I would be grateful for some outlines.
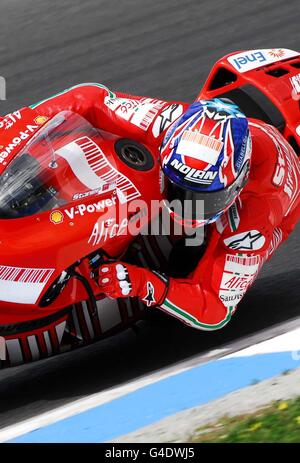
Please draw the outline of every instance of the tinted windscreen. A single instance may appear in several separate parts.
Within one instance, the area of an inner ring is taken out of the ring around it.
[[[42,128],[10,163],[0,178],[0,218],[18,218],[32,215],[53,209],[75,200],[92,195],[97,195],[114,187],[112,171],[113,167],[106,159],[97,142],[101,141],[101,134],[90,123],[80,116],[68,110],[57,115]],[[109,165],[108,174],[101,166]]]

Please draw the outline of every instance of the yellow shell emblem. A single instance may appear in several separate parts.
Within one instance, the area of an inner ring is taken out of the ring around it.
[[[36,124],[41,125],[45,123],[48,119],[46,116],[37,116],[34,120]]]
[[[50,217],[50,221],[55,224],[59,224],[63,222],[64,218],[63,213],[60,211],[56,210],[56,211],[51,212]]]

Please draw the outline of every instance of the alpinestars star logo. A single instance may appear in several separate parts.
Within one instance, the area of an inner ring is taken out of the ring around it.
[[[146,304],[149,308],[154,303],[156,302],[154,296],[154,287],[152,283],[151,282],[147,282],[147,295],[142,299]]]
[[[170,124],[173,120],[173,115],[179,105],[175,104],[173,104],[170,106],[160,114],[159,119],[160,117],[160,132],[163,132],[168,125],[168,121]]]
[[[153,134],[156,138],[170,126],[174,121],[180,117],[183,112],[183,106],[178,104],[174,103],[165,108],[159,115],[155,121],[152,131],[153,131]]]
[[[261,249],[265,243],[265,238],[258,230],[252,230],[247,232],[238,234],[224,240],[225,245],[232,249],[237,250],[243,250],[248,251]]]

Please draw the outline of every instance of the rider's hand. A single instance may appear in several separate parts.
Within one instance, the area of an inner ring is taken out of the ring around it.
[[[99,278],[98,282],[101,290],[105,295],[111,298],[116,298],[139,297],[148,307],[153,306],[160,305],[165,298],[168,287],[168,280],[163,276],[143,268],[122,262],[116,262],[102,265],[99,270]]]

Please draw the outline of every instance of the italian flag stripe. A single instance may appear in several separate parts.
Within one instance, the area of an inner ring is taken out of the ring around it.
[[[226,317],[222,321],[217,324],[207,324],[199,322],[196,318],[186,312],[171,302],[167,298],[161,306],[164,310],[176,316],[190,325],[195,326],[193,327],[208,330],[213,330],[221,328],[226,324],[227,324],[231,317],[231,313],[235,307],[229,307],[227,313]]]

